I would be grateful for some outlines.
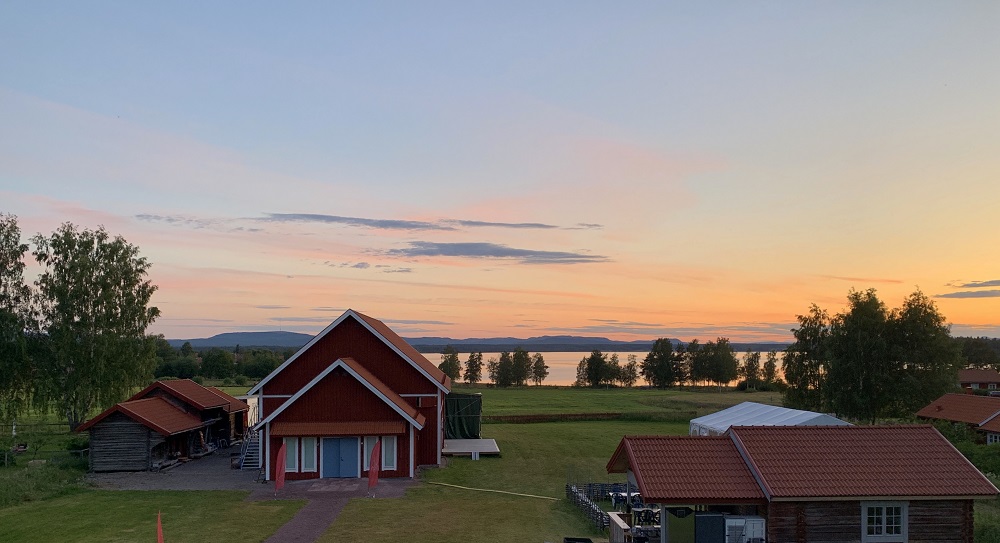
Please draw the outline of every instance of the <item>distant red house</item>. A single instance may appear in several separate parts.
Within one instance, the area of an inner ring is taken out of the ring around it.
[[[980,432],[987,444],[1000,444],[1000,397],[970,395],[953,393],[944,395],[916,413],[917,417],[932,420],[940,420],[967,424],[971,428]]]
[[[971,389],[976,389],[995,390],[1000,389],[1000,373],[992,369],[963,369],[959,371],[959,383],[962,388]]]
[[[284,363],[249,391],[248,395],[257,395],[260,420],[253,428],[260,432],[260,446],[267,480],[273,479],[279,462],[284,463],[287,480],[365,476],[374,445],[381,441],[380,477],[413,477],[418,466],[440,464],[443,441],[445,395],[450,392],[451,382],[446,375],[381,321],[349,309]],[[282,443],[286,448],[285,458],[277,458]]]
[[[626,473],[646,503],[660,505],[660,519],[669,514],[670,506],[696,506],[695,529],[707,534],[718,526],[717,541],[726,540],[728,522],[745,521],[761,528],[760,541],[791,542],[942,542],[973,543],[973,499],[997,497],[999,490],[931,426],[763,426],[759,427],[733,427],[722,437],[672,436],[625,436],[606,466],[609,473]]]
[[[204,387],[190,380],[156,381],[126,401],[115,405],[78,427],[77,432],[88,431],[90,436],[89,468],[93,471],[139,471],[157,468],[175,459],[196,456],[210,452],[218,445],[228,444],[235,435],[243,432],[248,405],[219,390]]]

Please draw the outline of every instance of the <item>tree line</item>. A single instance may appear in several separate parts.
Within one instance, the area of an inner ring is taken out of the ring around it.
[[[900,307],[889,309],[878,297],[874,289],[849,292],[847,309],[833,316],[813,303],[807,315],[797,315],[798,327],[792,330],[796,341],[785,350],[784,371],[788,386],[784,401],[789,407],[830,412],[843,417],[872,422],[879,418],[912,416],[916,411],[957,386],[957,371],[966,364],[962,354],[963,344],[952,339],[949,327],[934,303],[919,290],[906,297]]]
[[[145,330],[161,313],[149,304],[156,287],[147,278],[150,264],[135,247],[119,236],[112,236],[102,227],[96,230],[80,229],[66,222],[48,237],[38,233],[30,239],[33,246],[30,254],[41,269],[37,280],[29,285],[24,278],[25,261],[30,247],[21,241],[21,232],[15,216],[0,212],[0,419],[11,420],[30,409],[64,415],[71,428],[76,428],[93,412],[122,400],[137,387],[148,383],[155,365],[155,341],[146,335]]]
[[[500,353],[499,357],[490,358],[485,365],[490,381],[498,387],[524,386],[531,382],[539,386],[549,374],[548,368],[541,353],[530,354],[519,346],[513,353],[505,351]],[[465,383],[476,384],[482,381],[484,364],[482,352],[471,352],[463,368],[456,349],[450,345],[444,348],[438,367],[455,382],[464,376]]]
[[[179,348],[172,347],[161,334],[155,337],[157,364],[153,374],[157,378],[175,378],[201,380],[200,378],[220,379],[241,386],[252,380],[258,380],[264,378],[292,355],[296,350],[289,348],[282,349],[281,352],[265,347],[242,348],[238,345],[232,350],[214,347],[197,352],[188,341]]]

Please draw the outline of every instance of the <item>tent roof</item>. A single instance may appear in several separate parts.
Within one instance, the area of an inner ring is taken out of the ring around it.
[[[832,416],[824,414],[750,402],[745,402],[721,411],[700,417],[691,420],[691,426],[698,425],[723,433],[732,426],[791,426],[810,425],[833,426],[849,425],[849,423]]]

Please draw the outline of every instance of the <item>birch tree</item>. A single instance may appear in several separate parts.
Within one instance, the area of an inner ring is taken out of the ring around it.
[[[139,254],[138,248],[119,236],[112,238],[104,228],[78,230],[72,223],[65,223],[49,237],[35,235],[33,256],[44,268],[36,281],[41,325],[46,337],[46,352],[36,360],[37,378],[34,403],[43,410],[54,409],[65,416],[71,428],[75,430],[94,410],[109,406],[125,398],[137,387],[149,383],[155,364],[155,341],[146,337],[146,329],[161,313],[148,304],[156,288],[146,277],[151,264]]]

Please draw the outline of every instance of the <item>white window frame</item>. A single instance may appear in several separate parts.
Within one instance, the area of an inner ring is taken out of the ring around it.
[[[362,471],[368,471],[371,464],[371,455],[375,446],[378,441],[378,436],[364,436],[364,443],[363,460]]]
[[[397,436],[394,435],[390,436],[382,436],[382,449],[381,470],[386,471],[393,471],[397,469],[397,453],[398,441]]]
[[[988,445],[1000,444],[1000,434],[991,432],[988,432],[986,441]]]
[[[298,438],[291,437],[285,437],[283,440],[286,450],[285,461],[285,473],[299,472],[298,454],[299,448],[298,446],[299,442]]]
[[[866,501],[861,503],[861,543],[908,543],[908,502],[902,501]],[[880,519],[875,528],[885,530],[887,517],[886,512],[887,508],[896,508],[900,509],[900,534],[887,534],[883,533],[869,534],[869,509],[874,508],[880,508]]]
[[[988,386],[988,390],[996,390],[997,388],[997,384],[995,383],[989,383]]]
[[[309,473],[313,473],[318,470],[317,453],[317,443],[318,439],[315,437],[302,437],[301,442],[302,459],[301,468],[301,472]],[[310,465],[310,459],[311,461],[311,468]]]

